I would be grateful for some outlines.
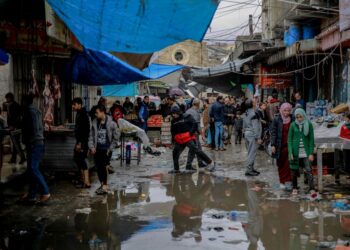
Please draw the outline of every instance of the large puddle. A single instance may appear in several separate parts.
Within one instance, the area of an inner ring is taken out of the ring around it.
[[[0,249],[107,249],[178,249],[270,249],[274,250],[325,249],[335,249],[336,245],[346,245],[350,237],[350,216],[332,214],[331,201],[313,202],[306,200],[276,199],[275,195],[266,191],[262,183],[233,180],[202,174],[198,175],[156,175],[130,185],[84,207],[79,207],[67,212],[59,219],[52,221],[45,219],[37,219],[32,226],[26,228],[15,225],[11,226],[0,222],[2,231],[0,238]]]

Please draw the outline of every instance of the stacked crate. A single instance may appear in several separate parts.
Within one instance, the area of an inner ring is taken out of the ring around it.
[[[165,119],[163,123],[162,122],[161,133],[161,141],[162,145],[166,146],[170,146],[172,144],[171,127],[171,123],[169,119]]]

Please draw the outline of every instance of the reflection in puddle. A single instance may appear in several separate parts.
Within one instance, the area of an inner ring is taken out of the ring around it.
[[[281,200],[273,199],[273,194],[265,192],[261,183],[233,180],[201,174],[199,175],[159,175],[148,178],[141,182],[131,184],[100,200],[92,203],[86,208],[81,207],[73,211],[67,211],[65,216],[53,222],[44,219],[36,221],[32,227],[18,229],[14,224],[10,231],[1,223],[3,232],[0,244],[0,249],[147,249],[187,249],[191,248],[206,249],[287,249],[291,250],[308,249],[334,249],[336,245],[346,245],[350,235],[350,217],[331,214],[330,202],[293,201],[286,199]]]

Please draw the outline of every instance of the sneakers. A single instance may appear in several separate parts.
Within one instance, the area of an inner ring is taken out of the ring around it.
[[[259,175],[260,175],[260,172],[254,169],[251,171],[254,172]]]
[[[108,190],[104,189],[101,187],[99,188],[94,192],[98,195],[107,195],[108,194]]]
[[[153,151],[151,147],[147,146],[149,147],[144,147],[144,149],[148,154],[156,156],[160,156],[162,154],[158,151]]]
[[[209,164],[206,168],[206,170],[210,172],[214,172],[216,170],[216,166],[215,162],[213,162]]]
[[[252,177],[260,175],[256,172],[252,171],[249,171],[245,173],[245,176],[249,176]]]

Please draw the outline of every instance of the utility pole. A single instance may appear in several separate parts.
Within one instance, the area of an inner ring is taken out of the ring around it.
[[[250,36],[253,36],[253,16],[251,15],[249,15],[249,32]]]

